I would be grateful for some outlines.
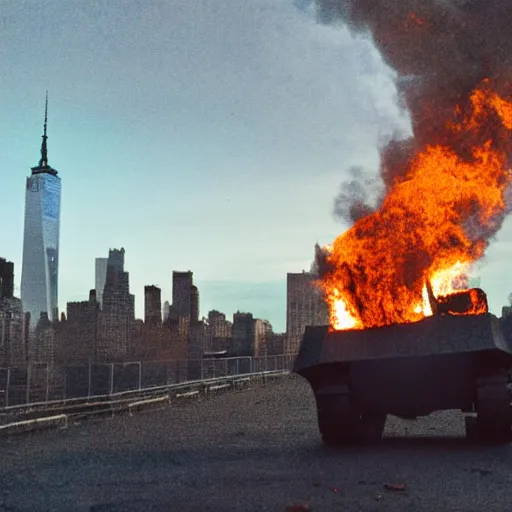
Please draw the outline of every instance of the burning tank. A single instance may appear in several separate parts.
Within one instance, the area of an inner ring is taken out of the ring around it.
[[[486,294],[480,289],[472,289],[436,298],[429,289],[429,298],[433,314],[413,323],[405,323],[365,329],[335,330],[328,326],[307,327],[293,370],[306,379],[312,387],[316,400],[319,429],[324,443],[342,445],[374,442],[381,439],[388,414],[410,419],[428,415],[437,410],[459,409],[466,414],[466,435],[483,441],[509,443],[512,439],[512,421],[510,371],[512,367],[512,344],[503,334],[498,318],[488,312]]]
[[[470,265],[480,260],[512,209],[512,38],[508,35],[512,14],[509,1],[488,0],[484,2],[426,1],[393,2],[360,0],[315,0],[322,23],[343,23],[352,34],[370,36],[383,61],[395,71],[397,92],[410,121],[410,136],[390,136],[379,149],[380,159],[378,176],[362,167],[351,168],[345,175],[334,203],[334,214],[350,227],[319,252],[314,271],[330,311],[330,327],[308,328],[294,368],[311,383],[317,400],[320,430],[326,443],[380,438],[387,413],[410,418],[441,409],[458,409],[477,415],[474,423],[468,419],[468,430],[487,440],[509,440],[511,420],[508,371],[511,366],[511,347],[496,317],[489,315],[484,291],[465,285],[440,290],[436,283],[441,272],[452,277],[466,273],[453,270],[458,265]],[[432,281],[431,289],[425,301],[424,281]]]

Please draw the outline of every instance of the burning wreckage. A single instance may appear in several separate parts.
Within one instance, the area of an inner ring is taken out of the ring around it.
[[[353,181],[343,183],[335,204],[335,212],[352,226],[317,254],[318,285],[330,308],[330,326],[306,328],[294,370],[309,381],[316,397],[319,427],[325,443],[350,443],[380,439],[387,413],[410,419],[442,409],[459,409],[467,413],[466,432],[487,441],[512,441],[511,383],[512,343],[503,333],[497,318],[489,313],[484,291],[471,287],[465,277],[472,264],[485,256],[486,249],[512,208],[512,40],[508,35],[512,16],[512,3],[499,0],[403,0],[399,2],[356,0],[315,0],[319,20],[324,23],[342,21],[356,37],[370,37],[387,65],[395,70],[400,103],[407,109],[413,136],[392,139],[380,152],[380,185],[375,192],[361,168],[352,173]]]
[[[317,404],[318,422],[323,441],[328,444],[345,444],[372,442],[382,437],[387,414],[409,419],[427,415],[437,410],[458,409],[470,414],[466,415],[466,431],[468,436],[487,441],[512,442],[512,416],[509,372],[512,367],[512,344],[503,335],[497,318],[487,312],[487,302],[484,292],[478,288],[445,296],[431,305],[435,314],[417,322],[365,329],[333,330],[327,326],[307,327],[294,370],[308,380],[314,392]]]

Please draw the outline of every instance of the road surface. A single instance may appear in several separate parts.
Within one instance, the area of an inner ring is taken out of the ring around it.
[[[201,402],[74,426],[65,429],[0,440],[0,511],[19,512],[83,512],[171,512],[286,511],[289,506],[302,505],[295,510],[328,511],[503,511],[512,509],[512,448],[476,446],[465,442],[461,416],[449,411],[417,422],[406,422],[391,418],[386,427],[386,438],[380,446],[343,449],[327,448],[321,444],[317,429],[313,396],[307,384],[297,376],[262,387],[229,393]],[[404,484],[405,491],[387,490],[385,484]]]

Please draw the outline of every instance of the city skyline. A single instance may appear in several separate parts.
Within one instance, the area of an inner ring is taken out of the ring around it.
[[[59,309],[63,311],[67,302],[84,300],[95,285],[95,260],[114,247],[125,247],[137,318],[143,317],[144,285],[155,284],[162,288],[162,301],[171,299],[172,270],[192,270],[201,293],[201,315],[214,308],[228,313],[245,310],[270,321],[277,331],[285,331],[286,273],[310,269],[315,241],[327,245],[348,227],[333,216],[333,202],[340,183],[350,178],[349,169],[357,165],[373,176],[377,174],[379,146],[394,132],[408,132],[408,117],[399,110],[393,72],[383,63],[369,39],[352,37],[345,28],[320,26],[305,2],[259,0],[248,5],[223,0],[211,8],[196,0],[174,7],[158,4],[142,7],[135,1],[126,2],[121,16],[117,5],[82,5],[70,10],[62,0],[49,0],[43,9],[13,2],[5,4],[1,64],[7,70],[0,107],[5,114],[0,120],[0,135],[5,145],[3,187],[10,192],[3,197],[1,213],[9,219],[0,254],[15,264],[17,296],[21,277],[24,176],[39,151],[41,102],[47,88],[51,99],[51,162],[56,168],[65,170],[60,244]],[[505,278],[511,225],[508,219],[487,253],[487,265],[477,271],[493,312],[498,314],[511,289]]]

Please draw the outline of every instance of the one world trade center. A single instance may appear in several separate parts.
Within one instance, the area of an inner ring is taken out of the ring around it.
[[[50,321],[58,318],[58,279],[61,179],[57,175],[57,171],[48,165],[47,138],[47,116],[48,96],[46,96],[44,128],[42,139],[41,158],[38,165],[31,169],[31,174],[26,180],[23,255],[21,281],[21,295],[24,311],[30,313],[32,328],[36,325],[42,313],[46,313]]]

